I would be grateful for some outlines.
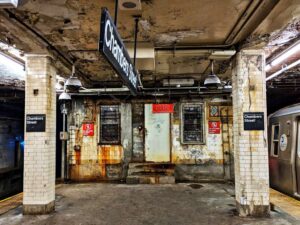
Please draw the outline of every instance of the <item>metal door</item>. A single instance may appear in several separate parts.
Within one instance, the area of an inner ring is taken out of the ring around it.
[[[297,193],[300,194],[300,121],[298,121],[297,138],[297,148],[295,152],[296,152],[296,161],[295,165],[296,169],[296,175],[297,189]]]
[[[170,160],[170,113],[152,113],[152,104],[145,104],[145,160],[150,162],[169,162]]]

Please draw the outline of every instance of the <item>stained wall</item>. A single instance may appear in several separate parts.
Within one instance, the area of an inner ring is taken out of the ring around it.
[[[145,137],[144,104],[155,103],[148,100],[132,100],[125,102],[124,101],[100,99],[96,97],[77,97],[72,104],[72,110],[68,117],[70,139],[68,143],[69,167],[69,173],[72,180],[84,181],[99,180],[115,180],[119,181],[125,179],[127,172],[129,162],[141,163],[145,162]],[[231,100],[228,98],[206,98],[204,99],[184,100],[184,99],[173,101],[174,105],[174,113],[171,114],[170,127],[171,158],[170,163],[176,164],[175,171],[175,176],[178,181],[193,181],[207,179],[230,179],[234,177],[232,166],[233,164],[232,139],[232,111]],[[204,109],[204,115],[205,139],[204,144],[183,144],[181,140],[181,114],[180,109],[182,103],[196,103],[203,103]],[[102,145],[99,143],[100,107],[102,105],[120,104],[121,124],[121,143],[114,145]],[[94,136],[84,136],[82,126],[85,122],[94,124]],[[214,133],[209,130],[209,122],[217,122],[221,125],[219,133]],[[215,114],[211,114],[212,106]]]

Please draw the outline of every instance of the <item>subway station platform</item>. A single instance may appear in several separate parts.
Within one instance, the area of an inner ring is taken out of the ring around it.
[[[295,219],[299,221],[300,221],[300,201],[284,194],[280,192],[273,189],[270,189],[270,200],[271,206],[273,210],[278,210],[284,212]]]
[[[269,184],[287,193],[300,193],[300,154],[299,150],[300,116],[300,0],[226,0],[222,1],[192,0],[101,0],[64,1],[50,0],[0,0],[0,171],[0,199],[24,191],[22,195],[1,202],[4,206],[0,212],[0,224],[200,224],[300,224],[298,214],[289,215],[283,211],[290,206],[275,207],[270,211]],[[73,183],[56,188],[56,179],[67,180]],[[217,181],[225,182],[234,180],[236,184],[210,184]]]
[[[60,225],[72,224],[76,225],[83,224],[107,224],[111,225],[118,224],[126,225],[145,224],[157,224],[161,225],[168,224],[209,224],[236,225],[240,224],[255,225],[277,225],[281,224],[288,225],[300,224],[300,220],[293,218],[280,210],[271,210],[271,218],[254,218],[248,217],[244,218],[237,216],[235,207],[234,188],[231,184],[193,184],[187,183],[160,185],[136,185],[114,184],[92,183],[86,183],[82,184],[73,184],[61,185],[56,188],[56,210],[52,214],[36,216],[22,215],[22,205],[0,216],[0,224],[19,225],[32,225],[55,224]],[[272,191],[272,201],[277,204],[275,198],[274,191]]]

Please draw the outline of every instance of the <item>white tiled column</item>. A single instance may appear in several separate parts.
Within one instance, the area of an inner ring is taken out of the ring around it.
[[[26,78],[25,101],[25,121],[28,114],[45,114],[46,118],[46,127],[45,132],[26,132],[26,123],[25,126],[24,175],[23,209],[23,214],[43,214],[48,213],[54,210],[55,190],[55,172],[56,130],[56,94],[55,89],[56,71],[51,62],[52,59],[46,55],[27,55],[26,62]]]
[[[232,93],[233,103],[233,113],[234,125],[233,129],[234,135],[235,178],[235,186],[237,209],[241,216],[269,216],[269,182],[268,159],[267,143],[266,106],[265,59],[264,51],[258,50],[243,50],[236,54],[233,67],[232,82],[233,89]],[[244,131],[243,112],[264,112],[265,131],[260,131],[256,130],[252,131]]]

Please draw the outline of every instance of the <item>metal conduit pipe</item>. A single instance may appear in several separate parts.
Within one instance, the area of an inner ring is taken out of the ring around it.
[[[232,89],[209,90],[203,91],[207,88],[199,87],[186,87],[184,88],[147,88],[138,94],[140,96],[144,96],[177,95],[184,95],[188,94],[203,95],[227,94],[231,94],[232,90]],[[77,93],[73,93],[70,95],[75,96],[80,96],[111,95],[129,95],[130,93],[128,89],[126,88],[102,88],[100,89],[90,89],[82,90]],[[63,91],[57,91],[57,93],[61,93]]]
[[[184,90],[205,90],[212,91],[210,90],[209,90],[205,87],[201,86],[195,87],[197,86],[192,86],[190,87],[163,87],[147,88],[143,88],[143,91],[154,91],[158,92],[162,91],[177,90],[177,91]],[[84,89],[79,91],[79,93],[83,93],[100,92],[129,92],[129,90],[126,86],[125,88],[102,88]],[[216,89],[219,90],[232,90],[230,89]],[[59,89],[58,93],[62,93],[64,91],[60,90]],[[214,91],[216,91],[215,89]]]
[[[143,91],[153,91],[168,90],[191,90],[204,89],[208,89],[205,87],[197,87],[194,86],[190,87],[164,87],[148,88],[143,88]]]
[[[223,91],[217,92],[219,91],[209,92],[201,92],[193,91],[175,92],[167,92],[163,91],[165,92],[158,92],[160,93],[154,92],[143,92],[139,93],[139,96],[151,96],[162,97],[170,95],[199,95],[203,96],[220,95],[230,95],[231,93],[231,91]],[[110,95],[119,96],[130,95],[130,92],[116,92],[112,93],[106,92],[96,92],[92,93],[73,93],[69,95],[74,96],[103,96]]]
[[[141,95],[161,96],[176,95],[186,95],[190,94],[201,95],[208,95],[227,94],[231,94],[231,90],[225,91],[221,90],[223,91],[175,91],[167,92],[169,91],[157,92],[142,92]]]

